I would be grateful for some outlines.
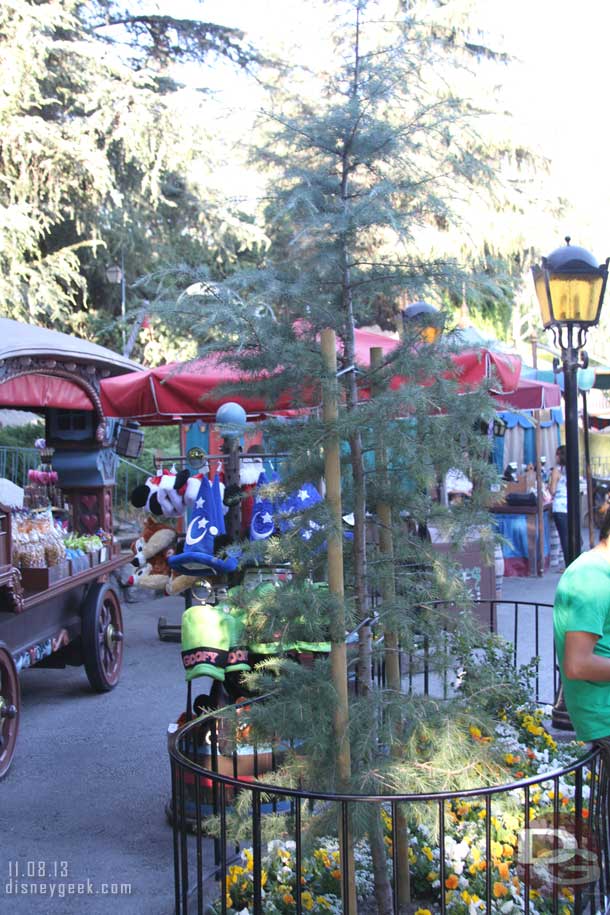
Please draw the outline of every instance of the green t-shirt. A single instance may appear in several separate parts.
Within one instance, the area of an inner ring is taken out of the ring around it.
[[[610,682],[595,682],[587,680],[570,680],[565,677],[563,665],[566,633],[572,631],[589,632],[599,636],[594,649],[595,654],[610,658],[610,561],[596,549],[581,554],[566,570],[559,581],[555,597],[553,617],[555,643],[564,691],[565,703],[578,739],[588,741],[610,736]]]

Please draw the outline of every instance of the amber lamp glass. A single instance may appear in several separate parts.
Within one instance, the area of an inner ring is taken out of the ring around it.
[[[543,257],[541,265],[532,267],[533,278],[544,328],[560,325],[573,324],[583,327],[594,326],[598,323],[607,280],[609,258],[604,264],[598,265],[592,255],[583,248],[571,245],[568,236],[565,247],[554,250],[548,257]]]

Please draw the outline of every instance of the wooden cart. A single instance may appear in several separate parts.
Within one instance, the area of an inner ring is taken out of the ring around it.
[[[125,560],[114,547],[46,569],[30,569],[23,573],[12,565],[11,520],[9,511],[0,504],[0,778],[6,774],[13,757],[18,732],[21,705],[19,675],[25,668],[83,665],[92,688],[100,693],[112,689],[120,679],[123,654],[123,623],[118,592],[111,575]],[[113,532],[112,495],[117,459],[113,446],[116,430],[103,417],[99,395],[99,382],[104,376],[137,370],[139,366],[108,350],[73,337],[0,318],[0,407],[28,409],[44,416],[46,443],[54,448],[53,465],[59,476],[58,484],[69,509],[72,530],[89,535],[100,529]]]

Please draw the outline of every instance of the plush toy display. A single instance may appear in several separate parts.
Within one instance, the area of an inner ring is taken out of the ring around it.
[[[173,527],[157,522],[150,514],[145,520],[140,537],[132,544],[133,560],[123,568],[120,579],[124,586],[137,586],[157,590],[162,590],[169,594],[178,594],[192,586],[196,579],[191,576],[173,574],[168,562],[169,557],[174,554],[177,535]]]
[[[180,517],[188,506],[186,501],[187,485],[190,475],[187,469],[176,472],[164,470],[158,475],[147,479],[145,483],[135,488],[131,495],[131,502],[134,507],[141,508],[156,516],[173,517]]]

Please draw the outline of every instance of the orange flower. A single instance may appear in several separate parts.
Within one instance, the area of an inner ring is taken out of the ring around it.
[[[583,808],[582,811],[582,818],[584,819],[588,819],[589,815],[589,811],[587,808]]]
[[[498,872],[501,878],[505,880],[509,880],[509,867],[508,863],[504,862],[498,862],[497,866]]]
[[[451,890],[457,888],[459,883],[458,875],[454,874],[450,874],[445,881],[446,888]]]
[[[495,898],[500,898],[508,894],[508,888],[503,884],[499,882],[494,882],[493,887],[493,894]]]
[[[295,901],[293,896],[289,893],[287,893],[282,897],[284,902],[288,905],[294,904]]]

